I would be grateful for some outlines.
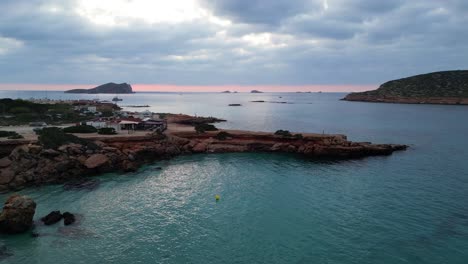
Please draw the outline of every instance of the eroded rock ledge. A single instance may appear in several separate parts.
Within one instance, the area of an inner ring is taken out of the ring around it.
[[[101,137],[92,138],[99,147],[95,150],[79,144],[68,144],[55,149],[45,149],[34,141],[20,141],[10,154],[0,159],[0,191],[7,191],[16,190],[24,187],[50,183],[61,183],[104,172],[121,171],[125,172],[134,171],[143,164],[157,160],[170,158],[180,154],[203,153],[256,152],[279,152],[296,153],[313,158],[342,158],[346,159],[380,155],[389,155],[395,151],[407,149],[407,145],[373,144],[366,142],[352,142],[342,135],[303,134],[303,138],[286,138],[268,133],[241,131],[228,131],[230,136],[223,140],[215,139],[218,131],[201,134],[193,132],[172,132],[163,136]]]

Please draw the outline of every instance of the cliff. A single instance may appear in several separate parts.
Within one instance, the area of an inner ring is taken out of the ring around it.
[[[117,84],[115,83],[108,83],[89,89],[76,89],[65,91],[65,93],[77,93],[96,94],[100,93],[115,94],[126,94],[133,93],[133,91],[131,85],[126,83]]]
[[[226,131],[228,136],[221,139],[217,136],[218,132],[196,133],[192,131],[167,132],[163,135],[100,137],[90,138],[95,144],[83,144],[71,143],[61,146],[56,149],[48,149],[34,141],[19,141],[10,154],[0,159],[0,191],[8,191],[17,190],[27,186],[32,186],[49,183],[62,183],[80,178],[105,172],[118,171],[134,171],[143,164],[156,160],[171,158],[177,155],[198,153],[255,152],[279,152],[294,153],[311,158],[331,158],[348,159],[379,155],[389,155],[394,151],[407,149],[405,145],[373,144],[366,142],[351,142],[343,135],[304,134],[299,137],[284,137],[269,133],[242,131]]]
[[[459,104],[468,105],[468,70],[460,70],[458,71],[448,71],[429,73],[390,81],[383,84],[376,90],[349,94],[342,100],[353,101],[396,103],[423,104]]]

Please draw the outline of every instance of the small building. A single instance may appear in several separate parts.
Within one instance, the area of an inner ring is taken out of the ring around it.
[[[124,120],[119,121],[120,129],[125,130],[135,130],[137,127],[141,122],[136,121]]]
[[[98,120],[94,121],[90,121],[86,122],[86,125],[89,125],[95,127],[97,129],[108,127],[107,124],[109,122]]]
[[[139,123],[138,129],[148,130],[155,131],[163,131],[167,129],[167,121],[165,120],[156,119],[144,118],[140,124]]]

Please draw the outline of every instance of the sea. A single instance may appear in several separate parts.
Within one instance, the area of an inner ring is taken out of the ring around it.
[[[34,230],[41,236],[33,238],[30,233],[0,237],[0,263],[289,263],[373,263],[399,264],[404,263],[468,263],[468,106],[384,104],[340,101],[346,94],[336,93],[154,93],[138,93],[118,96],[124,100],[118,103],[128,110],[176,113],[223,118],[228,121],[215,126],[222,128],[267,131],[282,129],[298,132],[345,134],[349,140],[405,144],[411,146],[408,150],[388,156],[349,160],[313,160],[294,155],[261,153],[205,154],[182,156],[149,164],[134,173],[111,173],[97,176],[101,184],[93,190],[65,190],[61,184],[24,189],[18,192],[32,197],[37,203],[35,221],[53,210],[70,211],[78,216],[78,223],[66,227],[61,223],[50,226],[37,225]],[[53,91],[0,91],[0,96],[13,98],[90,99],[111,100],[115,95],[80,95]],[[149,108],[128,108],[127,105],[149,105]],[[4,202],[9,194],[1,194],[0,203]],[[242,104],[235,108],[228,104]]]

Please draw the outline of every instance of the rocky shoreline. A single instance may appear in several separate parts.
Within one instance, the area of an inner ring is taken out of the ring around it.
[[[395,151],[407,149],[407,145],[377,144],[372,144],[368,142],[351,142],[343,135],[305,134],[300,138],[283,137],[269,133],[242,131],[227,131],[229,136],[224,139],[216,139],[219,131],[200,134],[190,131],[168,132],[162,135],[103,137],[87,138],[95,142],[98,148],[74,143],[63,145],[55,149],[46,149],[35,141],[21,141],[9,142],[9,147],[13,149],[9,155],[0,157],[0,191],[5,192],[18,190],[25,187],[54,183],[63,183],[106,172],[129,172],[137,170],[140,166],[157,160],[166,159],[179,155],[197,153],[263,152],[272,152],[295,153],[312,158],[336,158],[343,159],[360,158],[370,156],[389,155]]]
[[[379,103],[388,103],[411,104],[428,104],[451,105],[468,105],[468,98],[450,97],[407,97],[385,96],[371,95],[356,93],[351,93],[346,96],[341,100],[348,101],[368,102]]]

